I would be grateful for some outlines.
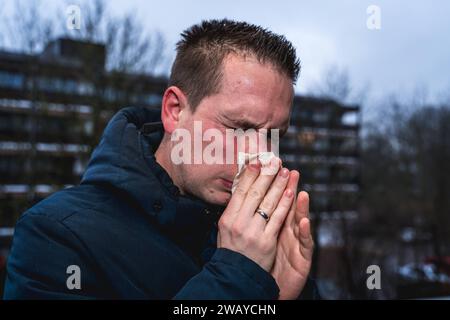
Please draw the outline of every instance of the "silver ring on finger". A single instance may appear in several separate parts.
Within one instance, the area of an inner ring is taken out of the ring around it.
[[[256,213],[257,213],[267,221],[265,222],[268,222],[270,218],[268,214],[264,211],[262,209],[258,208],[256,211]]]

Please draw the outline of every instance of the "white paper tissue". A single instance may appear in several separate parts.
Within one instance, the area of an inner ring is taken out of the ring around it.
[[[276,168],[276,171],[271,170],[270,172],[267,170],[271,160],[277,156],[272,152],[266,152],[254,153],[250,154],[248,153],[239,152],[238,157],[238,172],[235,176],[231,190],[233,194],[239,181],[240,176],[244,170],[246,164],[251,163],[252,160],[258,158],[262,165],[261,172],[263,174],[276,174],[280,167]]]

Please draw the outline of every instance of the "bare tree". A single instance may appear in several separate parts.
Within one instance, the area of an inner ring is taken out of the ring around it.
[[[346,68],[341,68],[337,65],[333,64],[326,68],[321,76],[319,81],[312,85],[309,89],[309,93],[314,96],[335,100],[341,103],[362,104],[366,99],[370,89],[368,84],[364,84],[363,86],[357,88],[357,87],[353,85],[348,71]]]
[[[435,256],[441,256],[441,243],[447,236],[447,232],[450,228],[450,182],[450,113],[449,109],[442,107],[427,107],[414,113],[399,133],[399,138],[403,147],[402,152],[403,167],[414,177],[410,188],[415,197],[421,204],[420,211],[415,213],[428,225],[433,235]]]
[[[59,21],[64,31],[64,35],[92,42],[102,43],[106,45],[107,59],[106,69],[111,71],[128,72],[144,72],[150,74],[156,74],[160,72],[165,72],[168,66],[168,62],[165,55],[165,40],[163,35],[160,31],[156,30],[150,34],[146,32],[142,24],[132,13],[127,13],[122,16],[116,17],[112,16],[109,12],[105,1],[101,0],[83,1],[80,6],[82,19],[82,25],[80,29],[69,30],[65,27],[65,23],[64,19]]]
[[[358,243],[363,243],[364,239],[369,237],[384,245],[381,250],[401,256],[404,250],[399,242],[400,232],[404,227],[413,228],[417,234],[422,234],[428,243],[437,258],[449,253],[450,207],[450,129],[450,113],[449,104],[437,105],[421,104],[426,100],[421,93],[416,101],[417,95],[405,103],[393,98],[386,101],[378,118],[374,120],[363,142],[363,179],[362,218],[359,223],[359,227],[363,232],[355,236]],[[410,243],[416,262],[421,262],[425,252],[417,252],[418,247]],[[398,248],[397,253],[393,248]]]
[[[166,71],[168,62],[165,53],[165,42],[162,33],[158,31],[147,33],[141,23],[130,13],[119,16],[111,16],[104,0],[82,1],[80,5],[81,13],[81,28],[70,30],[66,29],[64,19],[59,21],[63,35],[73,38],[95,43],[101,43],[105,45],[106,51],[106,66],[107,77],[100,77],[91,64],[91,52],[86,52],[84,68],[80,73],[80,79],[93,84],[94,93],[90,102],[92,109],[91,119],[93,126],[93,138],[87,141],[91,148],[95,146],[103,130],[104,122],[102,124],[101,113],[108,110],[114,111],[118,108],[103,99],[111,90],[120,95],[124,104],[129,104],[133,95],[142,92],[142,80],[140,76],[155,75]]]
[[[3,24],[8,33],[3,36],[8,45],[15,49],[29,54],[33,54],[42,50],[47,42],[51,40],[54,35],[54,21],[46,16],[43,12],[41,3],[37,1],[25,1],[19,0],[15,2],[13,15],[9,19],[5,18]]]
[[[13,16],[2,19],[4,27],[7,31],[4,35],[4,41],[9,46],[19,51],[31,54],[39,53],[54,37],[63,36],[102,44],[106,46],[107,57],[106,62],[106,69],[110,71],[157,74],[166,72],[169,64],[165,54],[166,45],[164,35],[157,30],[147,33],[141,22],[131,13],[127,13],[120,16],[113,16],[109,13],[105,0],[84,1],[80,3],[82,24],[80,29],[69,30],[66,26],[66,17],[65,7],[61,6],[55,12],[55,16],[48,16],[49,12],[45,12],[40,1],[25,2],[21,0],[15,2]]]

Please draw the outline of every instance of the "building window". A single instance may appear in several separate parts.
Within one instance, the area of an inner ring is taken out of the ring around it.
[[[312,132],[308,131],[302,131],[304,132],[300,132],[297,137],[299,142],[301,146],[308,147],[312,145],[316,139],[316,135]]]
[[[328,179],[330,175],[329,172],[328,168],[322,167],[320,167],[315,169],[313,174],[315,179]]]
[[[341,123],[344,125],[348,125],[353,126],[358,124],[358,113],[356,112],[348,112],[342,116]]]
[[[329,120],[330,116],[328,112],[316,112],[314,113],[313,114],[313,120],[315,123],[322,124],[327,123]]]
[[[77,90],[78,94],[83,95],[93,95],[94,93],[94,87],[91,83],[85,82],[80,82],[76,85],[78,86]]]
[[[22,87],[24,78],[22,74],[4,71],[0,71],[0,87],[4,87],[17,89],[21,89]]]
[[[327,139],[323,138],[321,139],[317,139],[314,144],[313,147],[314,150],[319,151],[324,151],[328,149],[329,149],[329,141]]]

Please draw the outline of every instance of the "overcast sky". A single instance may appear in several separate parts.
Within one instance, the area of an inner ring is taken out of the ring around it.
[[[285,0],[272,1],[252,0],[201,1],[162,0],[107,0],[114,14],[133,12],[149,31],[159,29],[166,36],[169,54],[173,57],[174,47],[181,31],[191,25],[205,19],[226,17],[256,23],[286,36],[296,47],[302,63],[301,75],[296,90],[302,94],[319,83],[325,69],[331,65],[346,68],[355,87],[360,88],[370,84],[370,97],[374,98],[394,94],[401,96],[409,96],[417,88],[427,88],[428,96],[433,99],[450,90],[450,1],[367,1],[363,0],[331,1],[319,0],[315,1]],[[368,30],[366,23],[369,16],[366,11],[369,5],[377,5],[381,11],[381,30]],[[60,2],[56,0],[44,0],[49,9],[57,6]],[[14,0],[0,0],[1,4]]]

